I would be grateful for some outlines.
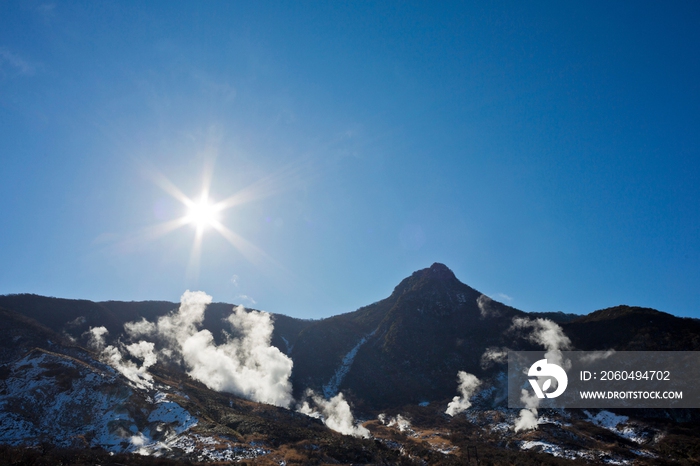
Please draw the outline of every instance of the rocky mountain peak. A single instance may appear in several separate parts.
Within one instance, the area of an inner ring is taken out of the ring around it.
[[[456,280],[454,273],[445,265],[441,263],[435,262],[430,267],[418,272],[423,272],[432,278],[444,280]]]
[[[456,312],[460,313],[467,312],[478,316],[477,299],[482,294],[458,280],[453,272],[446,265],[439,263],[434,263],[431,267],[419,270],[400,282],[388,300],[395,303],[393,313],[402,315],[417,313],[418,315],[447,316]]]
[[[414,292],[429,289],[451,289],[457,286],[465,286],[459,281],[451,270],[443,264],[439,263],[433,263],[431,267],[419,270],[400,282],[394,290],[393,295],[398,296],[402,295],[408,292]]]

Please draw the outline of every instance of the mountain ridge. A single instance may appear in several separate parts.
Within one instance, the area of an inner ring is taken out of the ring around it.
[[[700,348],[700,321],[684,319],[652,309],[618,305],[579,316],[556,313],[527,313],[492,299],[460,281],[446,265],[436,262],[427,268],[416,271],[399,282],[388,297],[354,311],[316,320],[299,319],[281,314],[271,314],[274,321],[271,343],[294,361],[292,376],[295,397],[300,397],[309,388],[328,396],[343,390],[359,405],[371,410],[387,405],[394,406],[449,397],[454,390],[454,376],[459,369],[488,377],[481,367],[480,357],[485,348],[537,349],[532,343],[507,333],[515,318],[530,319],[549,319],[560,324],[576,349],[593,349],[680,348]],[[103,326],[107,328],[109,342],[118,339],[125,323],[145,319],[151,322],[179,307],[178,303],[163,301],[105,301],[71,300],[27,294],[0,295],[0,305],[32,318],[59,334],[83,345],[87,344],[86,332],[92,327]],[[228,337],[227,317],[234,305],[220,302],[208,304],[202,327],[210,330],[215,341],[221,345]],[[651,338],[654,330],[662,333],[662,338]]]
[[[598,449],[595,458],[633,461],[637,464],[659,464],[660,451],[696,458],[681,445],[696,434],[694,412],[647,411],[638,414],[658,419],[653,428],[628,416],[604,412],[540,413],[534,433],[513,431],[517,410],[506,410],[503,399],[503,353],[508,350],[542,350],[542,343],[532,339],[532,328],[544,324],[571,339],[571,349],[584,350],[633,349],[700,350],[700,322],[647,308],[617,306],[578,316],[556,313],[527,313],[494,300],[463,283],[443,264],[435,263],[404,278],[386,298],[351,312],[312,321],[272,313],[271,345],[293,360],[290,381],[297,404],[313,398],[308,389],[331,402],[342,395],[376,440],[353,439],[349,444],[341,434],[330,433],[313,412],[261,404],[205,386],[207,380],[193,378],[189,369],[165,358],[148,367],[154,389],[105,364],[105,353],[88,349],[96,327],[105,326],[104,343],[120,348],[125,363],[141,360],[125,351],[137,341],[123,329],[126,322],[153,323],[177,310],[180,304],[161,301],[138,302],[69,300],[27,294],[0,296],[0,318],[5,323],[0,332],[0,402],[11,400],[0,414],[29,427],[17,430],[31,445],[42,441],[41,430],[54,432],[55,426],[41,423],[43,409],[55,425],[73,433],[58,445],[107,448],[117,452],[143,452],[196,461],[233,459],[257,461],[257,455],[270,455],[279,461],[313,457],[322,462],[411,464],[405,453],[428,464],[458,464],[470,446],[487,438],[490,443],[478,443],[493,459],[515,449],[519,453],[503,464],[522,464],[523,457],[537,464],[561,464],[558,459],[547,460],[537,449],[583,462],[590,448]],[[229,323],[234,304],[209,303],[200,328],[209,332],[213,347],[226,344],[236,331]],[[472,373],[485,387],[471,400],[478,409],[450,419],[444,409],[458,391],[457,373]],[[56,415],[66,393],[85,393],[87,406],[103,403],[97,413],[87,430]],[[630,428],[642,442],[657,442],[656,453],[643,451],[651,459],[638,462],[641,445],[625,437]],[[198,439],[218,443],[216,456],[206,456],[209,446]],[[690,426],[674,431],[667,422],[688,421]],[[499,356],[485,365],[486,353]],[[11,440],[14,426],[2,434]]]

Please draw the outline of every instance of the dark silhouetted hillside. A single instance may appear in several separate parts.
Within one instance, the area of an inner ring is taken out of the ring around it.
[[[681,318],[649,308],[633,307],[623,305],[597,311],[562,325],[565,331],[576,348],[582,350],[601,350],[610,349],[632,351],[695,351],[700,350],[700,323],[697,319]]]

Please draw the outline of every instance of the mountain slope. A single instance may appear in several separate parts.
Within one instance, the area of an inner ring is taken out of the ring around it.
[[[330,430],[319,420],[285,409],[249,401],[224,393],[218,393],[193,380],[174,367],[158,364],[150,369],[153,382],[150,386],[134,383],[94,354],[29,318],[8,310],[0,309],[3,325],[0,330],[0,444],[22,447],[43,445],[75,451],[97,448],[116,453],[134,453],[192,461],[234,461],[262,459],[276,465],[293,457],[303,462],[334,463],[396,463],[399,452],[378,448],[373,441],[346,437]],[[21,450],[4,449],[5,453],[25,457]],[[79,455],[66,453],[73,459]]]
[[[29,295],[0,296],[0,304],[18,311],[0,310],[0,444],[39,445],[49,441],[61,447],[104,448],[114,452],[137,452],[188,460],[250,460],[260,464],[300,463],[459,464],[475,445],[493,464],[563,464],[605,461],[620,464],[664,464],[661,458],[698,462],[700,451],[688,446],[697,440],[696,410],[649,410],[619,413],[572,410],[536,413],[536,430],[514,431],[519,411],[506,409],[499,394],[503,364],[483,368],[481,358],[487,349],[543,350],[532,338],[537,326],[568,335],[574,349],[597,350],[700,350],[700,321],[683,319],[651,309],[620,306],[578,316],[553,313],[528,314],[492,300],[459,281],[445,265],[435,264],[404,279],[387,298],[349,313],[312,322],[275,314],[272,344],[293,358],[292,379],[296,401],[304,401],[307,387],[329,399],[341,390],[376,440],[353,438],[330,431],[321,421],[291,410],[257,403],[208,388],[187,375],[188,368],[160,353],[157,364],[147,367],[153,385],[139,384],[105,363],[105,357],[84,348],[90,327],[107,326],[110,342],[121,348],[125,363],[131,359],[124,349],[133,339],[124,333],[124,323],[146,319],[153,322],[180,306],[175,303],[66,300]],[[457,371],[471,372],[482,381],[482,390],[471,397],[472,408],[451,418],[444,413],[447,404],[457,392]],[[237,331],[225,319],[231,315],[233,304],[214,303],[207,305],[202,327],[212,332],[211,339],[221,345]],[[17,450],[0,450],[15,455]]]
[[[144,319],[154,322],[160,317],[179,307],[179,303],[163,301],[151,301],[131,302],[113,301],[97,302],[49,297],[29,294],[0,295],[0,307],[11,310],[42,325],[44,329],[49,329],[63,338],[71,338],[84,345],[88,343],[86,332],[91,328],[104,326],[110,332],[106,341],[113,342],[124,332],[124,323],[135,322]],[[275,323],[272,344],[285,353],[289,352],[301,331],[312,324],[311,320],[299,319],[280,314],[271,314]],[[211,331],[217,343],[223,343],[230,328],[225,320],[236,305],[224,303],[213,303],[208,306],[202,327]]]
[[[341,390],[359,407],[370,411],[420,402],[449,399],[455,392],[457,371],[467,371],[481,378],[495,376],[494,369],[482,370],[479,360],[487,348],[508,348],[514,350],[542,349],[511,329],[514,318],[547,318],[557,321],[576,349],[659,350],[700,350],[700,320],[683,319],[651,309],[622,306],[597,311],[585,316],[577,316],[552,313],[526,313],[492,300],[459,281],[445,265],[437,263],[428,268],[417,271],[397,285],[389,297],[352,312],[316,321],[297,319],[280,314],[273,314],[274,326],[271,343],[293,359],[292,381],[295,398],[300,399],[309,388],[330,398]],[[109,330],[108,343],[117,340],[124,331],[124,323],[146,319],[152,322],[178,307],[177,303],[158,301],[134,302],[69,300],[24,294],[0,296],[0,304],[36,320],[46,327],[38,333],[53,330],[53,340],[71,338],[79,344],[87,345],[89,327],[104,326]],[[234,305],[223,303],[211,303],[207,308],[202,327],[209,330],[218,344],[223,343],[231,329],[226,319]]]
[[[620,351],[700,351],[700,321],[696,319],[678,317],[649,308],[633,307],[623,305],[597,311],[562,325],[566,333],[571,339],[576,348],[582,350],[597,350],[614,349]]]
[[[446,266],[436,263],[429,268],[418,271],[402,281],[388,298],[350,313],[318,321],[302,331],[292,354],[294,361],[293,383],[297,387],[308,387],[322,391],[328,396],[341,389],[366,408],[373,409],[447,398],[455,393],[457,370],[481,373],[480,359],[485,348],[510,343],[504,333],[510,325],[513,317],[524,316],[523,312],[488,299],[479,292],[460,282]]]

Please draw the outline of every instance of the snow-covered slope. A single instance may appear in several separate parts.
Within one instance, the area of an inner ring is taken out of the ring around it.
[[[196,431],[199,419],[180,404],[186,401],[186,395],[164,384],[157,384],[152,391],[137,387],[112,368],[86,356],[84,360],[35,348],[21,358],[4,366],[0,388],[0,443],[15,445],[38,445],[45,442],[61,447],[100,447],[113,452],[132,452],[148,455],[182,457],[218,460],[253,457],[266,452],[263,448],[242,445],[232,439],[204,435]]]
[[[361,338],[358,342],[343,358],[340,365],[328,383],[323,386],[323,393],[325,398],[329,399],[338,394],[340,385],[352,366],[353,363],[358,351],[367,341],[370,338],[375,334],[377,330],[375,330]]]

